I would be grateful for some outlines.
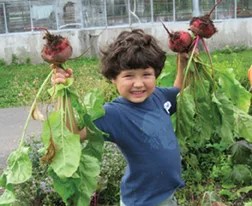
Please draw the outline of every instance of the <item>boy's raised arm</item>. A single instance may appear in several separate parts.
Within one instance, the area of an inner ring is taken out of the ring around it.
[[[182,88],[184,77],[184,69],[186,68],[188,60],[188,54],[186,53],[178,53],[177,56],[177,72],[176,77],[174,83],[174,87],[176,87],[180,89]]]

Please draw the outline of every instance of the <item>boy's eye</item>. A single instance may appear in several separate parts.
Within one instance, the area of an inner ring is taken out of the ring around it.
[[[125,74],[124,77],[128,78],[134,76],[131,74]]]

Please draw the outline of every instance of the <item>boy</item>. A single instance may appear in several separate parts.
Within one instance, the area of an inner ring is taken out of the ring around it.
[[[186,54],[178,54],[178,62],[176,79],[172,88],[162,88],[156,87],[156,79],[160,74],[164,66],[166,55],[159,46],[154,37],[145,33],[140,28],[135,30],[122,32],[113,43],[110,44],[106,51],[102,51],[102,74],[115,85],[120,96],[111,102],[104,105],[105,115],[94,122],[97,127],[109,135],[106,140],[112,141],[119,147],[127,162],[127,167],[121,182],[121,206],[173,206],[177,205],[174,195],[176,189],[184,186],[184,182],[181,178],[181,161],[179,148],[177,140],[175,136],[170,117],[176,111],[176,98],[182,85],[183,79],[183,70],[187,63],[187,58]],[[53,83],[64,83],[66,78],[72,75],[72,71],[57,69],[53,79]],[[85,128],[79,131],[81,139],[85,139],[86,132]]]

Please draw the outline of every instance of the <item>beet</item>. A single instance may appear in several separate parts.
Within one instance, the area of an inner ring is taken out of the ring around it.
[[[70,43],[67,38],[65,38],[60,35],[56,35],[52,34],[47,30],[46,29],[46,33],[44,37],[42,38],[46,40],[46,43],[43,48],[41,52],[41,57],[46,61],[52,64],[56,64],[59,65],[67,61],[72,54],[72,47]]]
[[[164,24],[162,23],[169,36],[169,40],[168,45],[169,47],[172,51],[180,53],[187,52],[191,49],[191,44],[192,46],[193,39],[190,33],[185,31],[182,31],[170,32]]]
[[[199,36],[202,38],[209,38],[214,34],[218,31],[217,30],[214,25],[213,21],[211,19],[211,15],[215,8],[221,1],[222,0],[219,0],[214,6],[209,13],[203,16],[197,17],[193,17],[190,22],[190,29],[194,34]]]

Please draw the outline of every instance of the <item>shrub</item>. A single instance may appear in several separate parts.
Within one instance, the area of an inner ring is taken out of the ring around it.
[[[98,202],[101,204],[106,204],[113,205],[119,202],[120,200],[120,181],[123,175],[125,166],[126,166],[126,163],[122,155],[118,149],[114,144],[109,142],[105,142],[105,146],[104,151],[101,168],[99,189],[98,190]]]

